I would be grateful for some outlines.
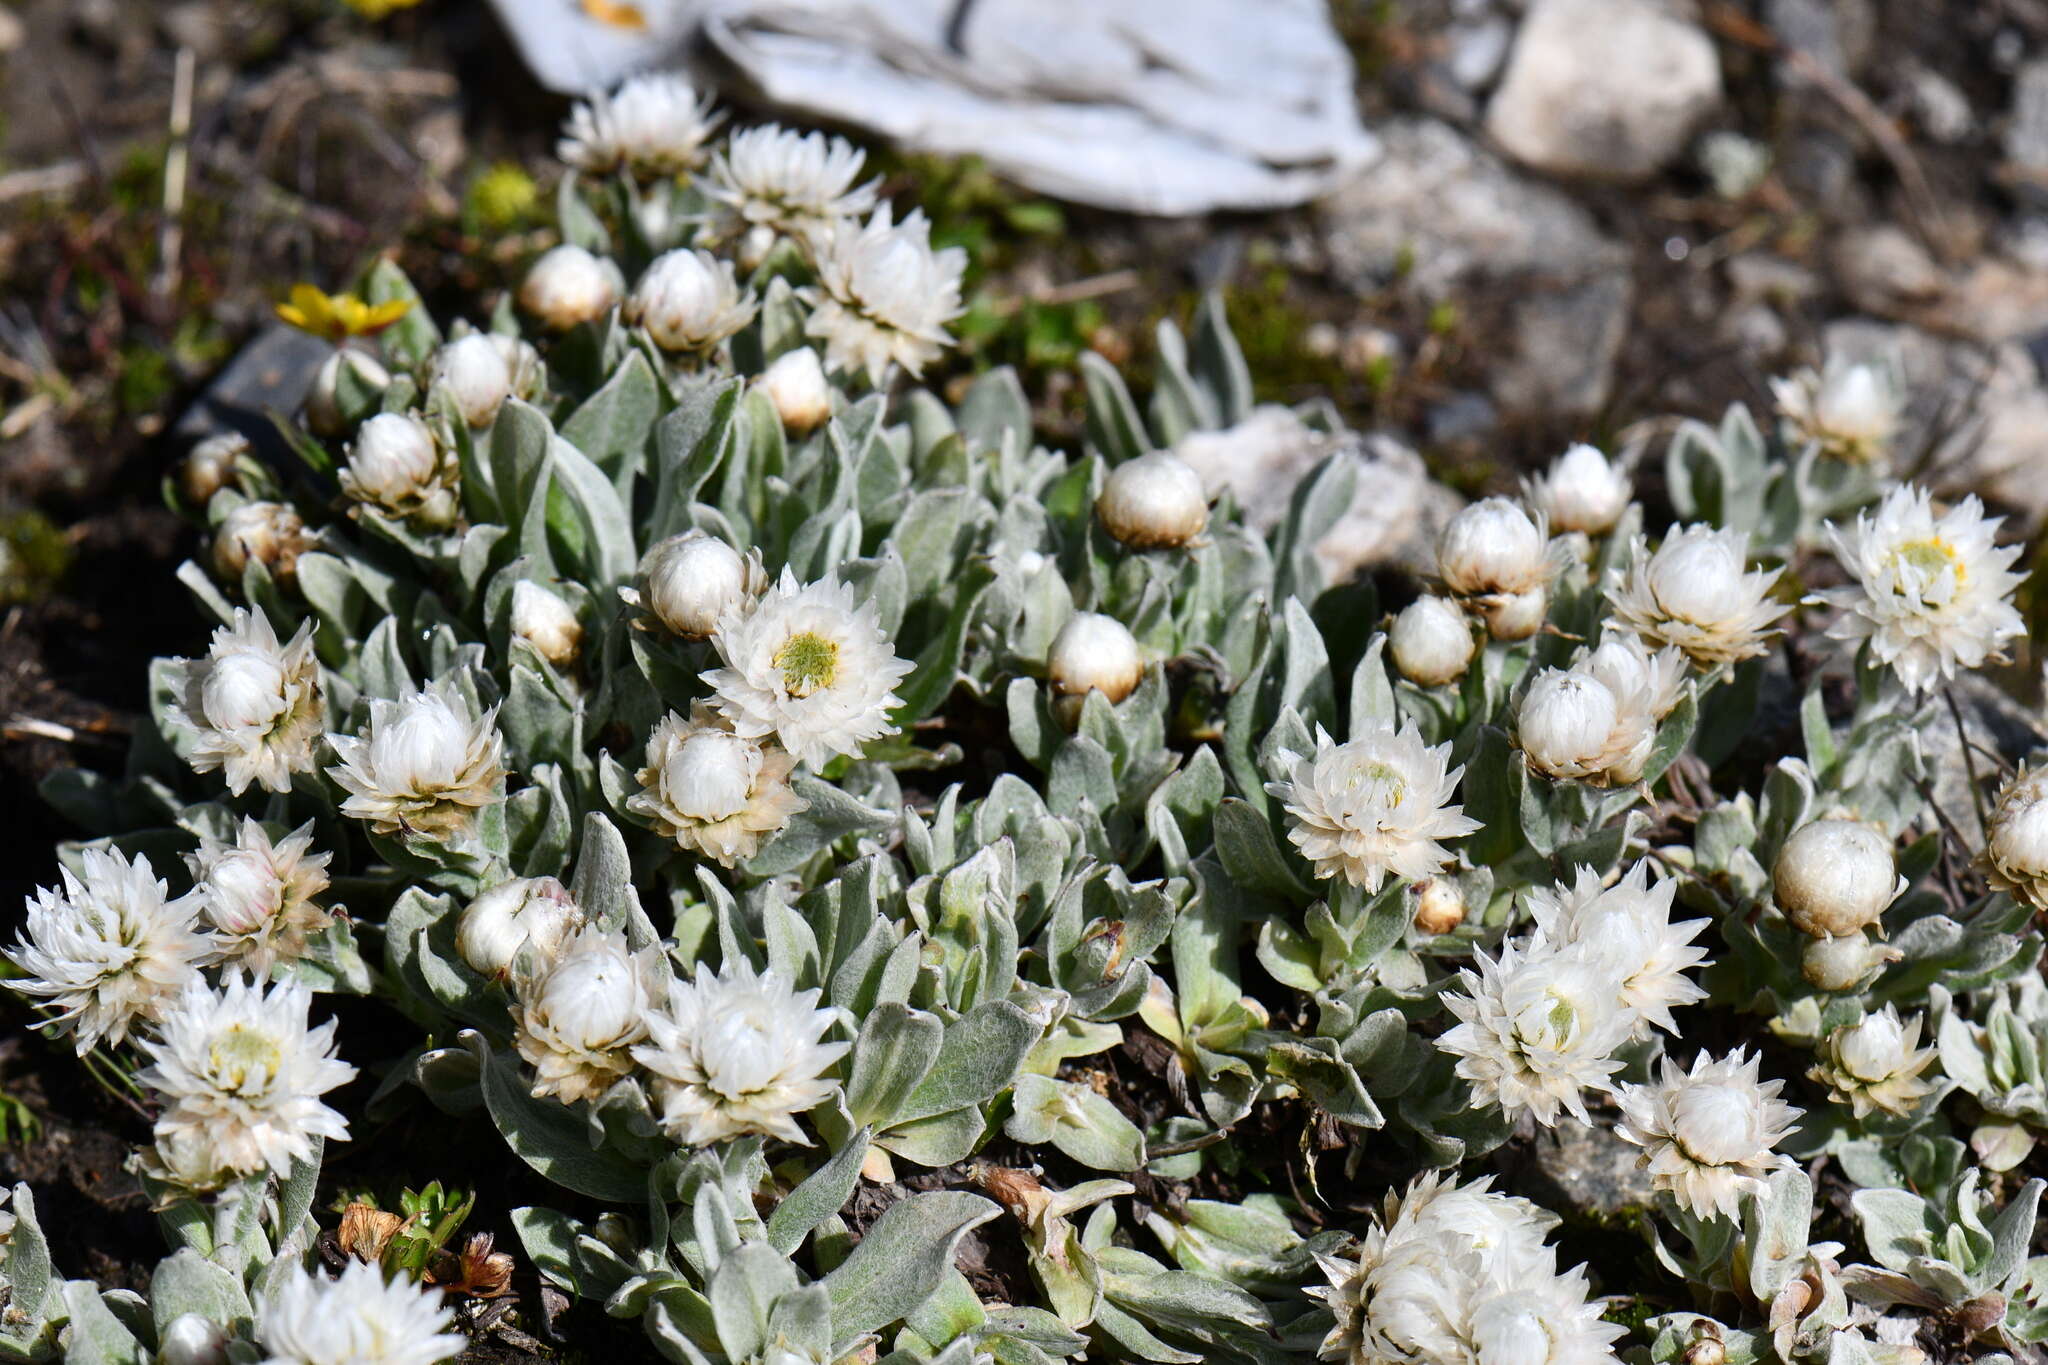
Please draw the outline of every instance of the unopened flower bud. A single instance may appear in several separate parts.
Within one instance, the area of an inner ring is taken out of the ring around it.
[[[1135,691],[1143,674],[1143,661],[1136,641],[1124,624],[1104,614],[1077,611],[1055,636],[1048,654],[1048,676],[1056,694],[1079,697],[1091,690],[1100,691],[1112,703],[1121,701]]]
[[[240,582],[245,567],[252,559],[263,564],[275,580],[285,585],[294,582],[298,557],[316,544],[295,510],[284,504],[268,502],[249,502],[232,510],[214,532],[213,559],[217,574],[231,582]]]
[[[518,292],[520,306],[554,331],[566,331],[582,323],[599,321],[618,304],[623,287],[617,267],[577,245],[560,245],[546,252],[531,266]]]
[[[707,350],[747,325],[758,311],[758,302],[739,286],[732,264],[699,249],[678,249],[662,254],[648,266],[626,301],[624,316],[628,323],[643,327],[656,344],[666,351],[694,352]]]
[[[418,418],[406,413],[384,413],[365,421],[349,449],[347,462],[338,479],[345,494],[392,517],[406,517],[435,530],[452,524],[456,514],[455,492],[448,486],[450,470],[430,428]]]
[[[487,337],[505,364],[511,381],[510,390],[511,396],[530,399],[543,389],[544,370],[539,353],[532,344],[516,336],[493,333]]]
[[[573,609],[554,592],[523,579],[513,586],[510,625],[513,635],[524,640],[545,659],[558,667],[565,667],[574,662],[580,650],[583,629]]]
[[[2038,910],[2048,910],[2048,768],[2024,766],[1999,792],[1986,826],[1986,848],[1982,859],[1992,885]]]
[[[224,433],[203,439],[192,447],[178,467],[178,487],[183,498],[192,508],[203,508],[220,488],[238,485],[237,460],[252,450],[248,439],[238,433]]]
[[[1188,463],[1170,451],[1154,451],[1123,462],[1110,472],[1094,509],[1105,530],[1120,543],[1135,549],[1182,547],[1206,529],[1209,508],[1200,477]]]
[[[1812,938],[1803,949],[1800,961],[1801,977],[1816,989],[1833,993],[1847,993],[1860,989],[1875,971],[1897,955],[1897,951],[1872,942],[1861,931],[1847,936]]]
[[[512,392],[513,376],[503,353],[490,337],[474,332],[442,346],[433,358],[429,382],[446,386],[466,424],[476,429],[490,426],[502,404]]]
[[[1516,593],[1495,595],[1483,602],[1482,616],[1492,637],[1503,643],[1513,643],[1533,636],[1542,628],[1548,612],[1549,596],[1547,588],[1537,587]]]
[[[584,926],[585,916],[563,884],[552,877],[516,879],[486,890],[464,909],[457,926],[456,946],[464,961],[481,975],[497,978],[508,973],[521,948],[529,944],[543,957],[552,957],[572,933]]]
[[[1725,1365],[1727,1354],[1724,1344],[1718,1336],[1703,1336],[1686,1347],[1682,1357],[1682,1365]]]
[[[724,541],[699,531],[690,531],[660,542],[649,551],[640,568],[637,586],[622,593],[628,601],[649,611],[670,630],[687,639],[707,639],[716,629],[720,616],[729,609],[744,606],[763,587],[759,568]]]
[[[1440,597],[1426,595],[1417,599],[1397,615],[1388,633],[1388,647],[1394,664],[1404,678],[1419,686],[1432,687],[1449,684],[1464,675],[1477,649],[1468,618],[1454,603]]]
[[[1412,923],[1419,932],[1430,935],[1449,934],[1464,921],[1467,908],[1463,891],[1456,881],[1447,877],[1432,877],[1415,885],[1416,905]]]
[[[1499,593],[1519,593],[1549,581],[1547,546],[1542,530],[1521,507],[1505,498],[1491,497],[1464,508],[1448,523],[1438,543],[1438,569],[1446,587],[1457,596],[1478,596]]]
[[[1599,680],[1585,671],[1550,669],[1533,681],[1523,696],[1516,717],[1517,736],[1531,766],[1551,776],[1579,777],[1586,768],[1597,766],[1615,728],[1620,708],[1615,695]]]
[[[1858,821],[1831,819],[1812,822],[1795,831],[1784,844],[1773,868],[1773,896],[1778,906],[1797,929],[1813,937],[1853,935],[1875,922],[1905,887],[1898,875],[1890,841],[1875,829]]]
[[[319,368],[302,403],[302,415],[308,429],[322,438],[337,439],[346,436],[359,422],[376,410],[376,400],[390,383],[390,374],[376,359],[360,351],[344,348],[336,350]]]
[[[1626,510],[1633,492],[1629,478],[1596,448],[1583,443],[1571,446],[1551,467],[1546,476],[1529,481],[1529,500],[1544,513],[1553,532],[1576,532],[1591,536],[1603,535],[1612,530]]]
[[[225,1365],[228,1360],[228,1336],[224,1328],[198,1312],[186,1312],[172,1319],[158,1334],[157,1365]]]
[[[831,393],[821,361],[814,350],[805,346],[785,353],[767,367],[759,381],[785,428],[795,436],[807,435],[831,417]]]

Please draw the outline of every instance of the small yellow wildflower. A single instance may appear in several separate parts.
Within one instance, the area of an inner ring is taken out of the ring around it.
[[[312,285],[302,283],[293,286],[289,302],[276,305],[276,315],[289,325],[337,343],[354,336],[372,335],[396,323],[411,307],[412,300],[397,299],[373,305],[351,294],[330,295]]]
[[[582,0],[582,9],[587,16],[601,23],[630,31],[644,31],[648,26],[644,13],[639,6],[619,0]]]
[[[372,22],[383,19],[396,10],[410,8],[422,2],[421,0],[344,0],[348,7]]]

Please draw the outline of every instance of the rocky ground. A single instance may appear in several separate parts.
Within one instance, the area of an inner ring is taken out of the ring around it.
[[[1651,450],[1669,414],[1714,417],[1734,400],[1768,408],[1767,378],[1835,355],[1895,362],[1915,394],[1901,458],[1946,491],[1979,491],[2034,536],[2048,509],[2048,4],[2040,0],[1527,0],[1337,0],[1337,16],[1358,60],[1360,103],[1384,157],[1325,203],[1285,215],[1145,223],[1031,199],[968,167],[881,157],[894,191],[922,198],[944,236],[979,249],[961,368],[1020,363],[1051,441],[1077,436],[1073,355],[1090,344],[1143,373],[1156,320],[1186,317],[1203,289],[1224,287],[1265,399],[1329,398],[1352,424],[1419,451],[1428,467],[1464,492],[1501,487],[1575,438]],[[434,0],[375,25],[324,0],[35,0],[0,10],[0,793],[20,855],[0,871],[0,929],[30,884],[51,879],[60,822],[32,797],[33,782],[60,764],[117,765],[148,657],[200,648],[204,626],[169,575],[192,535],[163,509],[157,486],[194,427],[179,422],[231,358],[266,331],[272,304],[299,278],[337,287],[377,251],[394,248],[440,309],[474,308],[546,243],[546,153],[564,105],[534,88],[476,0]],[[0,1150],[0,1178],[23,1176],[150,1233],[104,1134],[139,1121],[90,1088],[45,1083],[38,1039],[0,1047],[0,1092],[22,1096],[46,1121],[42,1143]],[[1643,472],[1655,517],[1655,458]]]

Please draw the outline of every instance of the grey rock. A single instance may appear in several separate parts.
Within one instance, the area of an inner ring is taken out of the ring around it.
[[[1563,1122],[1538,1134],[1529,1157],[1533,1170],[1525,1174],[1531,1194],[1547,1207],[1589,1223],[1604,1224],[1633,1210],[1648,1209],[1655,1203],[1650,1177],[1641,1167],[1642,1149],[1620,1139],[1607,1127]]]
[[[1359,292],[1377,291],[1399,277],[1429,297],[1442,297],[1470,278],[1484,274],[1497,278],[1535,271],[1568,278],[1627,265],[1626,249],[1602,232],[1590,214],[1567,195],[1515,172],[1445,123],[1430,118],[1393,121],[1380,131],[1385,154],[1378,164],[1348,182],[1321,205],[1326,248],[1334,271]]]
[[[1634,287],[1627,273],[1613,272],[1590,277],[1572,288],[1528,295],[1514,304],[1512,348],[1488,378],[1496,399],[1508,410],[1576,416],[1592,415],[1604,406],[1610,394],[1616,360],[1627,329]]]
[[[1876,17],[1864,0],[1768,0],[1763,19],[1785,47],[1803,51],[1835,76],[1850,78],[1869,54]],[[1802,84],[1806,78],[1781,65],[1780,78],[1788,85]]]
[[[2029,171],[2048,171],[2048,59],[2036,58],[2021,66],[2014,79],[2011,114],[2004,135],[2003,143],[2006,156],[2021,169]]]
[[[1727,279],[1736,301],[1764,301],[1786,304],[1800,303],[1816,297],[1822,289],[1822,282],[1813,271],[1795,262],[1761,251],[1751,251],[1731,257],[1725,264]]]
[[[249,439],[259,452],[272,456],[284,454],[283,443],[271,420],[271,413],[287,418],[296,413],[318,369],[333,352],[331,344],[287,326],[273,325],[258,335],[236,355],[202,395],[181,415],[173,430],[174,440],[189,443],[223,433],[238,433]]]
[[[1907,77],[1914,116],[1921,130],[1935,143],[1951,145],[1964,141],[1976,131],[1977,120],[1968,98],[1959,87],[1939,73],[1925,67],[1915,66],[1908,71]]]
[[[1486,112],[1486,130],[1496,143],[1522,163],[1552,174],[1627,181],[1647,179],[1674,160],[1722,97],[1720,64],[1713,43],[1699,28],[1649,0],[1535,0],[1518,33],[1504,77]]]
[[[1987,803],[1995,793],[1998,765],[1987,755],[1996,754],[2014,764],[2048,744],[2048,734],[2037,715],[1981,673],[1965,672],[1948,688],[1961,714],[1972,750],[1966,753],[1953,716],[1941,707],[1934,722],[1915,733],[1934,801],[1948,821],[1970,842],[1982,837],[1970,780],[1973,769]]]
[[[1720,335],[1760,365],[1769,365],[1786,351],[1791,339],[1785,322],[1771,305],[1759,301],[1733,307],[1726,311],[1718,328]]]
[[[1833,245],[1831,263],[1842,289],[1858,307],[1878,314],[1929,302],[1942,294],[1949,284],[1945,274],[1919,242],[1899,226],[1887,223],[1856,228],[1842,234]]]
[[[1514,31],[1506,19],[1494,14],[1474,22],[1453,25],[1444,35],[1449,48],[1442,65],[1450,78],[1466,90],[1480,90],[1490,83],[1499,71],[1506,56]]]
[[[1453,393],[1431,407],[1426,416],[1426,430],[1431,444],[1445,446],[1481,442],[1495,435],[1499,427],[1499,413],[1492,401],[1484,395],[1470,392]]]
[[[25,43],[27,35],[26,25],[4,4],[0,4],[0,55],[17,49]]]

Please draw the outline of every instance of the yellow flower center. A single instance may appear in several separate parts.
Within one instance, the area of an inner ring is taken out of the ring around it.
[[[1963,585],[1967,570],[1954,546],[1938,535],[1927,539],[1905,543],[1894,551],[1894,562],[1902,562],[1931,580],[1939,577],[1944,569],[1953,569],[1958,588]]]
[[[235,1024],[215,1039],[209,1051],[210,1070],[223,1089],[238,1091],[248,1085],[252,1077],[260,1085],[275,1076],[283,1057],[273,1037]]]
[[[839,644],[814,632],[803,632],[790,637],[774,655],[773,664],[782,674],[784,688],[792,697],[807,697],[819,689],[832,686],[836,678],[839,660]]]
[[[1399,770],[1385,763],[1367,761],[1361,765],[1348,777],[1347,788],[1354,791],[1364,788],[1368,789],[1389,807],[1398,807],[1404,798],[1406,785],[1404,776]]]

